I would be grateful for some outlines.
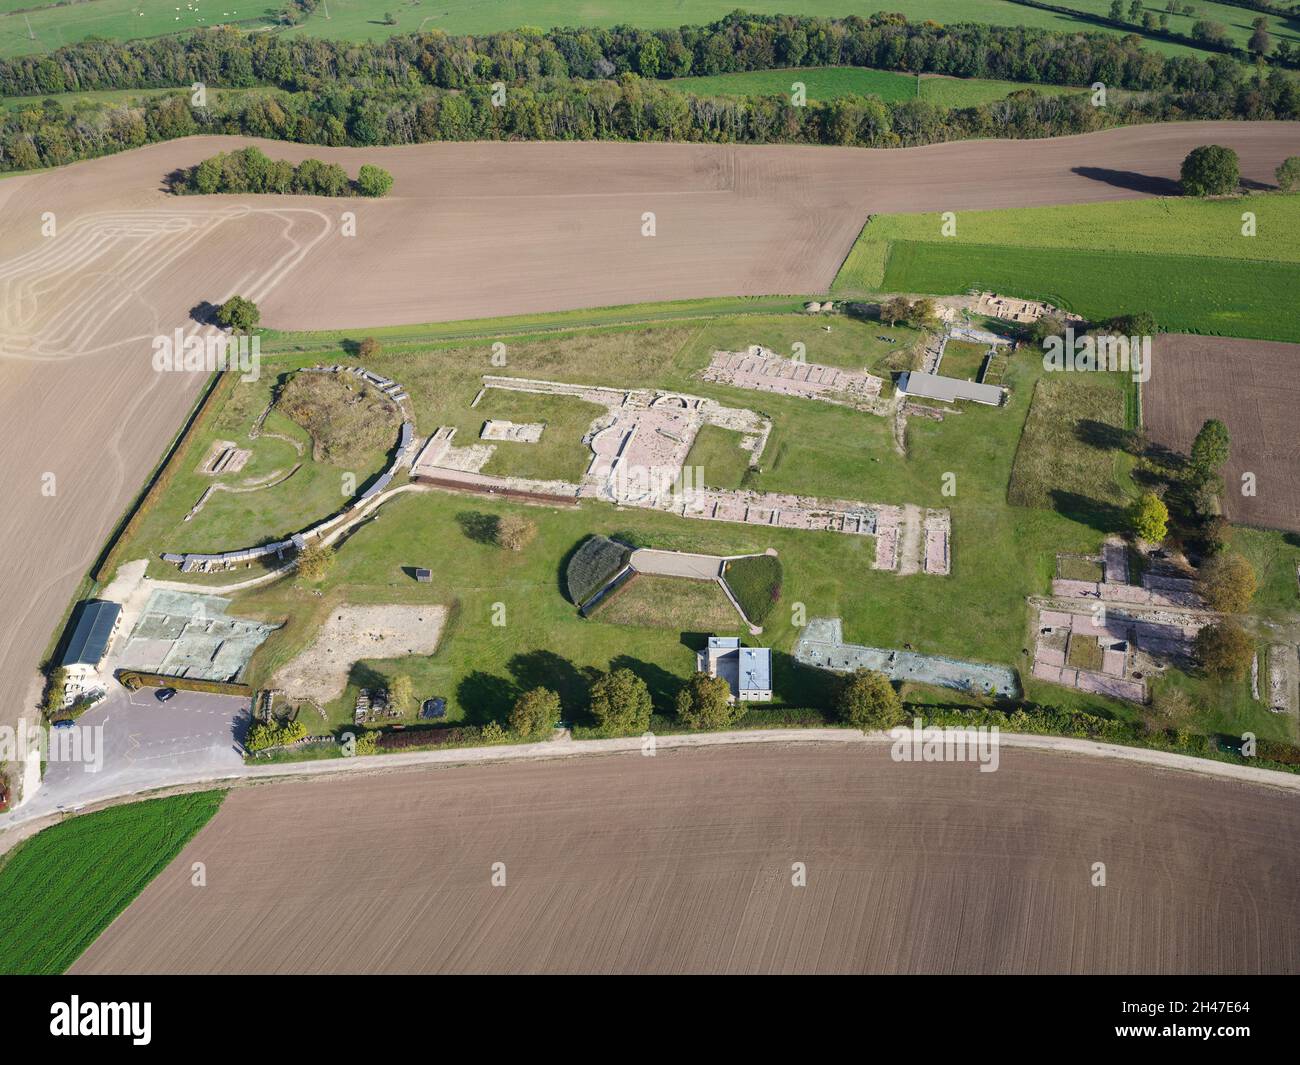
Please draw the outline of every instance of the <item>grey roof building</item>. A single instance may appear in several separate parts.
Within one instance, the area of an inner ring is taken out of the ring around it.
[[[914,371],[901,374],[897,390],[907,395],[945,402],[953,402],[959,399],[1000,407],[1005,396],[1002,387]]]
[[[747,648],[741,646],[739,638],[710,636],[705,649],[697,653],[697,667],[700,671],[727,680],[734,701],[771,701],[772,695],[771,648]]]
[[[65,667],[79,665],[97,667],[104,657],[121,609],[120,604],[99,600],[89,600],[80,604],[76,623],[60,664]]]

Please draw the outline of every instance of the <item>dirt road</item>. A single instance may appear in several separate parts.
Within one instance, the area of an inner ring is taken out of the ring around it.
[[[1300,808],[1289,794],[1136,766],[1005,748],[997,773],[981,773],[971,764],[895,763],[885,745],[763,746],[621,755],[543,764],[481,766],[235,790],[216,816],[72,968],[85,973],[154,972],[1300,972]],[[190,886],[195,861],[206,863],[207,887]],[[806,887],[794,887],[795,862],[806,869]],[[1105,886],[1094,886],[1097,862],[1104,863]]]
[[[101,543],[180,424],[201,383],[199,376],[152,369],[152,338],[198,327],[191,312],[237,291],[259,300],[266,325],[287,329],[368,326],[722,294],[806,293],[824,290],[869,212],[943,210],[1118,199],[1161,190],[1190,146],[1213,141],[1237,148],[1246,178],[1263,182],[1300,139],[1300,123],[1188,123],[1039,141],[979,142],[894,151],[813,148],[606,144],[450,144],[359,150],[260,142],[271,156],[295,160],[309,155],[343,163],[352,174],[367,160],[387,167],[396,175],[395,195],[380,201],[253,197],[170,197],[161,188],[168,171],[249,142],[242,138],[192,138],[0,182],[0,408],[6,459],[0,479],[0,604],[0,722],[30,712],[35,665],[52,629]],[[655,237],[641,236],[645,213],[655,214]],[[356,236],[344,236],[344,212],[355,213]]]

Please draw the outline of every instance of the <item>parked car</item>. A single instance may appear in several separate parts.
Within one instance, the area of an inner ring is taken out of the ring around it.
[[[174,697],[177,693],[176,689],[169,687],[158,688],[155,694],[156,699],[160,702],[165,702]]]
[[[67,729],[72,728],[75,724],[75,720],[68,718],[56,720],[52,724],[52,728],[57,729]]]

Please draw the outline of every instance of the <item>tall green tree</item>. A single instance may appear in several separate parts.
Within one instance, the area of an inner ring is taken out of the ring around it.
[[[590,709],[599,725],[610,732],[625,733],[643,732],[648,729],[652,710],[652,700],[645,681],[628,668],[620,668],[603,674],[591,684]]]
[[[1193,196],[1224,195],[1237,191],[1240,181],[1239,159],[1236,152],[1232,149],[1217,145],[1205,145],[1193,149],[1184,160],[1181,168],[1180,183],[1184,193]]]
[[[864,732],[890,728],[901,723],[906,715],[900,697],[887,677],[882,672],[860,669],[841,679],[835,694],[834,706],[841,719]]]
[[[1202,425],[1192,445],[1190,456],[1194,469],[1201,474],[1219,473],[1228,461],[1230,453],[1230,436],[1226,426],[1220,419],[1209,419]]]

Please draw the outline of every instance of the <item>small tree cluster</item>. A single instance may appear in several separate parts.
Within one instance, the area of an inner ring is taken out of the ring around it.
[[[1223,613],[1240,614],[1247,611],[1256,591],[1257,583],[1255,571],[1247,559],[1237,553],[1218,553],[1202,564],[1197,581],[1197,589],[1202,598],[1215,610]]]
[[[900,322],[918,329],[934,328],[938,321],[938,312],[935,300],[927,296],[912,302],[903,296],[894,296],[884,301],[880,308],[880,318],[882,322],[888,322],[892,327]]]
[[[630,669],[620,668],[603,674],[591,684],[590,709],[599,726],[610,733],[638,733],[648,730],[652,708],[652,700],[646,683]]]
[[[732,702],[730,687],[725,679],[711,676],[704,672],[695,672],[679,692],[676,701],[677,718],[689,728],[699,730],[724,728],[733,723],[746,711],[739,701]]]
[[[1208,676],[1220,679],[1242,680],[1249,673],[1255,654],[1254,642],[1238,622],[1233,619],[1226,619],[1220,622],[1205,626],[1197,634],[1194,645],[1195,656],[1202,669]]]
[[[841,679],[834,696],[834,707],[841,719],[864,732],[890,728],[901,723],[905,715],[901,699],[888,678],[882,672],[859,669]]]
[[[307,734],[306,727],[302,722],[295,720],[281,724],[276,722],[257,722],[250,727],[245,742],[245,747],[249,752],[254,753],[290,744],[305,738]]]
[[[541,739],[559,723],[561,715],[561,704],[558,694],[548,688],[538,687],[526,692],[517,699],[509,715],[510,730],[524,738]]]
[[[172,183],[173,191],[183,194],[294,194],[338,197],[357,194],[373,197],[384,196],[392,189],[393,176],[382,168],[368,164],[362,166],[355,185],[341,166],[309,158],[295,166],[287,161],[270,159],[259,149],[252,146],[229,153],[222,153],[204,160],[178,175]]]

